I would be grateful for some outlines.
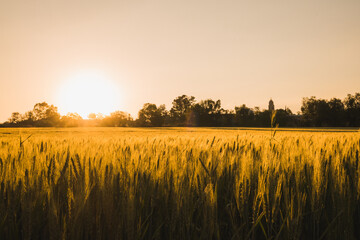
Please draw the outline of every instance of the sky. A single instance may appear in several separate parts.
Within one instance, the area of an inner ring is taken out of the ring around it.
[[[221,99],[223,108],[230,109],[242,104],[252,107],[266,108],[271,97],[277,108],[289,107],[295,112],[299,111],[303,97],[315,96],[319,98],[337,97],[342,99],[349,93],[360,92],[360,0],[304,0],[300,1],[256,0],[252,1],[230,0],[156,0],[150,1],[126,0],[0,0],[0,122],[5,121],[14,112],[22,113],[33,108],[34,104],[43,101],[56,105],[63,114],[80,104],[72,104],[76,99],[67,99],[70,93],[79,92],[79,96],[90,96],[101,103],[110,104],[103,101],[109,88],[113,90],[113,108],[131,113],[135,117],[144,103],[166,104],[167,109],[171,108],[172,100],[181,94],[192,95],[198,100],[211,98],[215,100]],[[95,72],[98,80],[106,82],[107,89],[95,84],[91,90],[86,89],[86,78],[82,80],[84,88],[72,87],[72,82],[78,75],[87,76]],[[97,95],[93,90],[101,89]]]

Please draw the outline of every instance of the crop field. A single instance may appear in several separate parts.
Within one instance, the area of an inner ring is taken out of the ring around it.
[[[206,128],[47,128],[35,129],[5,128],[0,130],[0,239],[360,239],[360,168],[359,163],[360,131],[352,129],[280,129],[275,133],[270,129]]]

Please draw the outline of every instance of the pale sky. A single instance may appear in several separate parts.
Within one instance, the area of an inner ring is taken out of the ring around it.
[[[259,106],[265,109],[271,96],[277,107],[289,106],[296,113],[300,108],[302,97],[316,96],[320,98],[343,97],[348,93],[360,92],[360,0],[289,0],[283,1],[187,0],[140,1],[136,0],[0,0],[0,122],[5,121],[15,111],[23,113],[31,109],[35,103],[45,101],[61,108],[65,100],[58,97],[61,88],[82,71],[96,71],[118,94],[116,108],[131,113],[134,117],[145,102],[164,104],[169,109],[174,98],[182,94],[193,95],[198,100],[210,98],[221,99],[224,109],[233,109],[235,105],[245,104],[250,107]],[[79,92],[87,92],[86,87]],[[68,109],[62,107],[62,113]]]

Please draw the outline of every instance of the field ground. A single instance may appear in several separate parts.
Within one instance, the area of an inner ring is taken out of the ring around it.
[[[192,133],[211,134],[220,136],[225,133],[234,135],[245,134],[253,134],[256,132],[263,134],[273,130],[270,128],[254,128],[226,127],[222,128],[216,127],[211,128],[209,127],[195,127],[185,128],[181,127],[141,128],[120,128],[98,127],[93,127],[89,128],[0,128],[0,138],[9,137],[19,137],[20,135],[33,134],[38,135],[49,134],[65,136],[69,136],[71,134],[90,135],[98,133],[101,134],[109,134],[113,135],[118,134],[122,135],[126,133],[127,134],[136,135],[140,134],[144,135],[149,134],[157,134],[161,135],[168,134],[183,134]],[[313,133],[360,133],[360,128],[278,128],[276,132],[290,132]]]
[[[0,133],[0,235],[7,239],[359,239],[360,235],[360,170],[359,162],[360,136],[359,129],[337,128],[315,129],[278,129],[275,135],[271,129],[257,128],[1,128]]]

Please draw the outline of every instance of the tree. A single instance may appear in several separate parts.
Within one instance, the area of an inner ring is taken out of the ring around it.
[[[161,105],[158,107],[154,104],[149,103],[145,103],[142,109],[139,111],[138,116],[138,124],[141,126],[154,127],[158,127],[163,125],[167,114],[165,107],[165,105]]]
[[[32,111],[28,111],[22,116],[22,120],[21,125],[24,126],[34,126],[34,115]]]
[[[21,118],[21,114],[18,112],[13,112],[11,115],[10,119],[9,117],[9,122],[14,124],[18,123],[22,120]]]
[[[221,119],[220,120],[220,115],[223,110],[221,107],[221,102],[222,101],[218,100],[216,102],[211,99],[206,99],[208,100],[203,100],[198,103],[193,105],[192,110],[193,118],[191,124],[191,125],[200,126],[214,126],[220,123]]]
[[[235,107],[236,119],[237,122],[239,126],[254,126],[254,111],[246,106],[245,104],[244,104],[239,107]]]
[[[191,112],[191,110],[195,102],[195,97],[193,96],[182,95],[173,100],[172,105],[173,103],[173,105],[170,111],[170,115],[176,125],[178,125],[182,126],[186,125],[186,120],[190,118]]]
[[[293,115],[290,109],[288,108],[284,108],[286,109],[277,109],[276,112],[276,119],[275,123],[280,125],[278,126],[280,127],[294,127],[295,123],[295,121],[292,116]]]
[[[354,95],[348,94],[344,101],[345,108],[346,120],[348,126],[357,127],[359,127],[360,125],[360,93],[355,93]]]
[[[86,126],[96,127],[94,126],[102,126],[106,125],[103,121],[105,118],[105,116],[101,114],[90,113],[89,115],[88,113],[88,119],[90,120],[86,121],[85,120]]]
[[[306,124],[312,126],[329,126],[329,118],[330,108],[326,100],[322,99],[315,99],[317,98],[313,96],[309,98],[303,98],[301,110]]]
[[[220,112],[221,108],[221,102],[222,101],[218,100],[216,102],[211,99],[206,99],[208,100],[201,100],[199,104],[206,114],[216,114]]]
[[[69,113],[65,116],[62,116],[61,119],[61,125],[65,127],[77,127],[82,125],[82,122],[83,118],[77,113]]]
[[[34,105],[33,112],[34,120],[36,121],[38,126],[54,126],[59,123],[60,118],[60,114],[58,113],[58,109],[54,105],[50,105],[45,102],[41,102],[43,103],[38,103]]]
[[[260,127],[270,127],[271,125],[271,114],[273,113],[268,110],[264,110],[257,112],[255,110],[254,116],[255,126]]]
[[[88,119],[93,120],[95,120],[97,117],[95,113],[91,113],[89,114],[88,115]]]
[[[33,122],[35,120],[34,117],[34,113],[32,111],[28,111],[24,114],[24,118],[23,116],[24,120],[25,120]]]
[[[102,124],[103,126],[114,127],[124,127],[129,126],[132,119],[130,115],[130,114],[127,113],[122,111],[116,111],[109,114],[111,115],[104,118],[103,117]]]
[[[328,103],[329,110],[328,117],[329,125],[335,127],[344,126],[345,122],[345,108],[343,103],[340,99],[334,98],[332,98]]]
[[[310,98],[303,98],[302,106],[301,109],[304,121],[306,125],[311,126],[317,126],[319,127],[330,126],[334,127],[339,126],[344,126],[346,121],[345,116],[345,108],[344,104],[340,99],[334,98],[330,99],[329,101],[324,99],[316,99],[314,96]]]

